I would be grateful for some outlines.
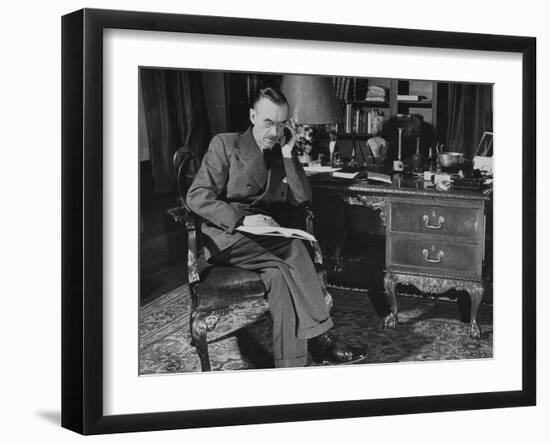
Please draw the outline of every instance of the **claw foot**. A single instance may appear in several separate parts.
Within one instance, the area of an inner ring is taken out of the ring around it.
[[[469,336],[473,339],[480,339],[480,329],[476,322],[474,321],[472,321],[470,325],[469,334]]]
[[[395,329],[397,325],[397,313],[392,312],[385,317],[383,321],[383,325],[384,329]]]

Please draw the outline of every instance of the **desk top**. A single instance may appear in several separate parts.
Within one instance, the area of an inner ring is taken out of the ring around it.
[[[308,175],[310,182],[314,188],[320,187],[332,189],[338,191],[343,191],[357,193],[365,193],[382,195],[435,197],[441,198],[475,200],[490,200],[492,197],[492,185],[482,187],[481,191],[464,190],[453,189],[451,184],[451,189],[446,191],[437,189],[429,182],[425,182],[422,177],[411,175],[395,174],[393,175],[391,184],[382,183],[374,181],[364,180],[343,179],[333,177],[331,173],[316,173]]]

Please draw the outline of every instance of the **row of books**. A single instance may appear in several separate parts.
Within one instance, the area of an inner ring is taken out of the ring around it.
[[[333,77],[332,79],[334,88],[335,90],[337,99],[342,100],[347,100],[350,95],[350,89],[355,85],[351,84],[356,81],[350,77]]]
[[[357,134],[375,134],[381,131],[384,120],[384,114],[377,109],[367,111],[363,109],[355,109],[354,111],[352,104],[347,104],[345,114],[345,129],[346,133],[354,132]]]
[[[369,83],[377,80],[364,78],[344,77],[332,77],[333,84],[337,99],[344,101],[352,100],[354,101],[361,100],[377,102],[384,102],[388,101],[389,89],[388,84],[381,82],[377,84]],[[397,101],[417,101],[419,102],[432,100],[425,95],[420,95],[424,91],[416,89],[409,91],[400,88],[397,97]]]
[[[387,100],[388,88],[376,85],[368,85],[368,80],[348,77],[333,77],[332,80],[337,99],[345,101],[352,100],[361,100],[383,102]]]

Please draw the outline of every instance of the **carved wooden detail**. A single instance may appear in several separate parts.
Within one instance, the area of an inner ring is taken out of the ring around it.
[[[408,284],[413,285],[423,292],[435,294],[440,294],[450,289],[463,290],[468,292],[473,291],[473,288],[481,284],[477,283],[477,282],[440,277],[431,277],[415,275],[394,273],[394,278],[397,283]]]
[[[198,263],[200,255],[197,245],[197,233],[193,225],[189,226],[188,224],[187,228],[188,238],[188,281],[190,284],[195,282],[199,282],[200,280],[199,272],[198,267]]]
[[[421,291],[425,293],[436,294],[440,294],[452,289],[466,291],[469,295],[471,300],[470,325],[470,329],[469,333],[472,338],[479,338],[481,333],[477,324],[477,313],[485,291],[484,284],[480,282],[441,277],[433,277],[424,275],[387,272],[384,278],[384,285],[390,306],[391,312],[384,320],[384,327],[394,328],[397,323],[397,312],[396,289],[398,284],[409,284],[414,286]]]
[[[191,329],[192,345],[196,348],[201,364],[202,371],[210,371],[211,369],[208,350],[207,339],[207,335],[210,330],[214,329],[215,325],[210,324],[204,320],[202,313],[196,311],[192,311],[190,325]]]
[[[427,197],[431,198],[436,197],[451,200],[468,200],[481,201],[479,200],[489,201],[492,196],[492,187],[483,192],[461,190],[445,191],[441,191],[434,188],[421,188],[416,186],[418,181],[408,180],[410,183],[403,185],[393,184],[392,186],[378,185],[362,182],[355,182],[344,187],[341,183],[334,181],[326,181],[316,180],[313,175],[312,182],[315,187],[340,192],[367,194],[374,194],[386,196],[398,196]]]
[[[386,210],[388,202],[386,197],[370,195],[362,194],[364,195],[344,195],[343,198],[346,203],[352,205],[359,205],[380,211],[380,217],[384,226],[386,225]]]
[[[397,281],[394,273],[386,273],[384,277],[384,286],[385,292],[390,308],[390,313],[384,318],[383,323],[383,328],[396,328],[398,320],[397,305],[396,293],[395,289]]]
[[[336,194],[348,205],[368,207],[379,212],[381,220],[386,227],[386,273],[384,279],[384,286],[390,312],[384,319],[384,327],[395,328],[399,319],[396,296],[396,287],[400,284],[412,284],[423,292],[440,294],[450,289],[465,291],[470,295],[471,303],[470,336],[478,338],[480,334],[476,319],[479,306],[485,291],[483,260],[486,237],[485,223],[480,212],[487,214],[492,198],[492,187],[479,191],[453,189],[445,191],[426,186],[422,178],[394,175],[391,184],[380,185],[363,181],[341,181],[320,174],[311,177],[312,186],[319,192]],[[420,260],[407,254],[397,257],[392,249],[397,239],[403,242],[404,248],[408,247],[403,239],[411,242],[420,235],[427,239],[429,233],[437,235],[437,239],[451,248],[444,252],[441,245],[429,248],[422,244],[419,250]],[[390,207],[395,204],[414,206],[421,218],[421,222],[408,223],[407,214],[401,214],[401,224],[394,226],[389,221],[394,213]],[[467,233],[449,228],[464,222],[473,210],[476,218],[472,227]],[[458,265],[460,256],[453,262],[447,259],[455,248],[463,257],[470,266],[465,270]],[[444,214],[433,212],[422,212],[422,208],[429,208],[433,206],[448,208]],[[340,260],[340,244],[335,248],[336,263],[335,270],[341,269]],[[350,227],[344,226],[344,234]],[[465,218],[461,219],[463,213]]]

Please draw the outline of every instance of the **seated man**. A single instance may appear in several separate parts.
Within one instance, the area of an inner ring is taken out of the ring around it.
[[[187,205],[204,220],[202,228],[206,258],[214,264],[235,266],[258,272],[265,285],[273,323],[273,343],[275,367],[306,366],[309,340],[309,350],[315,360],[336,363],[347,363],[365,358],[358,350],[338,341],[326,332],[333,326],[324,297],[323,291],[310,254],[301,240],[270,236],[252,235],[235,230],[239,225],[250,226],[278,225],[274,209],[285,203],[297,205],[310,201],[311,191],[306,175],[293,152],[295,133],[288,121],[288,104],[283,94],[272,87],[259,90],[249,112],[252,126],[242,134],[233,133],[219,134],[213,138],[187,195]],[[289,140],[283,140],[285,127],[289,130]]]

